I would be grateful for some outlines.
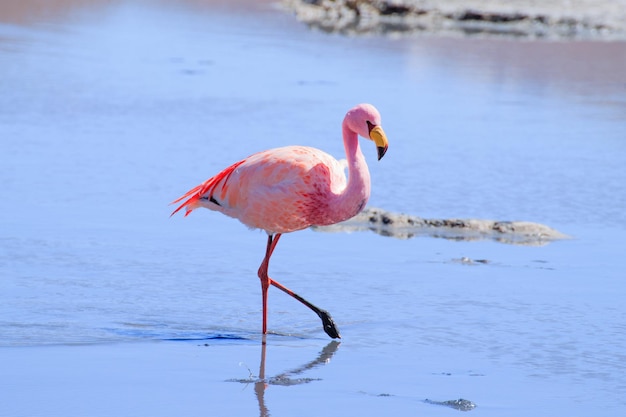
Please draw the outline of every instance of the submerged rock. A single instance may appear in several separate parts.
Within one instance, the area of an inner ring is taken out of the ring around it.
[[[537,246],[544,245],[555,240],[566,239],[570,237],[550,227],[537,223],[521,221],[502,221],[471,219],[426,219],[401,213],[393,213],[377,208],[368,207],[356,216],[344,222],[335,225],[313,227],[314,230],[332,232],[349,232],[370,230],[381,235],[405,239],[417,236],[428,236],[456,240],[482,240],[489,239],[504,243]]]
[[[479,34],[558,39],[570,38],[583,39],[626,39],[626,0],[548,0],[544,1],[522,0],[512,2],[492,0],[449,0],[445,1],[421,0],[283,0],[283,4],[295,13],[298,19],[313,27],[326,31],[350,34],[369,33],[396,33],[419,32],[472,35]]]
[[[471,401],[460,398],[456,400],[440,401],[435,401],[427,399],[423,401],[429,404],[440,405],[450,407],[460,411],[470,411],[476,408],[476,404]]]

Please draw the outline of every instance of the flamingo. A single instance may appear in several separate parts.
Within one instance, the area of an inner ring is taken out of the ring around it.
[[[348,219],[359,213],[365,206],[370,195],[370,174],[359,144],[358,136],[371,140],[376,144],[379,161],[385,154],[388,147],[388,140],[381,126],[381,118],[377,109],[369,104],[359,104],[348,111],[342,123],[342,130],[347,162],[348,178],[345,174],[345,165],[320,149],[304,146],[289,146],[258,152],[228,167],[186,193],[170,204],[182,203],[172,212],[171,217],[182,209],[186,208],[185,217],[197,208],[204,207],[237,219],[251,229],[261,229],[267,232],[268,237],[264,258],[258,270],[258,276],[261,282],[263,315],[262,334],[267,335],[267,305],[268,287],[272,285],[293,297],[314,311],[322,321],[324,331],[332,338],[341,337],[332,317],[327,311],[319,308],[270,277],[268,271],[270,258],[282,234],[297,231],[313,226],[331,225]]]

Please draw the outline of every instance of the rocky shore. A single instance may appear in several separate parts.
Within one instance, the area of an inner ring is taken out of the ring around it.
[[[381,235],[405,239],[420,236],[426,236],[442,238],[453,240],[480,240],[491,239],[503,243],[538,246],[543,245],[555,240],[566,239],[570,237],[548,226],[532,222],[518,221],[503,221],[468,219],[426,219],[410,215],[390,212],[377,208],[368,207],[356,216],[344,222],[331,226],[317,227],[313,228],[318,231],[339,232],[372,231]]]
[[[468,35],[503,36],[536,39],[626,40],[626,0],[518,0],[514,1],[478,0],[448,0],[444,1],[426,0],[283,0],[284,6],[293,11],[298,19],[312,27],[326,31],[347,34],[375,33],[382,34],[432,33],[450,35]]]

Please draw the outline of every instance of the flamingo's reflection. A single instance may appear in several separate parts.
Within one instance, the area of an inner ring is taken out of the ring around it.
[[[264,394],[267,387],[271,385],[291,386],[303,384],[318,380],[317,378],[295,377],[318,366],[328,363],[338,349],[340,342],[332,341],[323,348],[319,353],[316,358],[296,368],[281,373],[275,376],[267,377],[265,372],[266,352],[267,347],[265,334],[261,346],[261,356],[258,376],[251,376],[245,379],[234,379],[229,381],[251,384],[250,383],[254,384],[254,390],[258,403],[261,417],[268,417],[270,414],[265,402]]]

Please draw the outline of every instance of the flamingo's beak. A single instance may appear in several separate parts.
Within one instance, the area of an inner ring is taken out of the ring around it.
[[[386,135],[383,130],[381,126],[372,126],[369,132],[370,139],[373,140],[377,147],[378,155],[378,160],[382,159],[386,152],[388,148],[388,141]]]

